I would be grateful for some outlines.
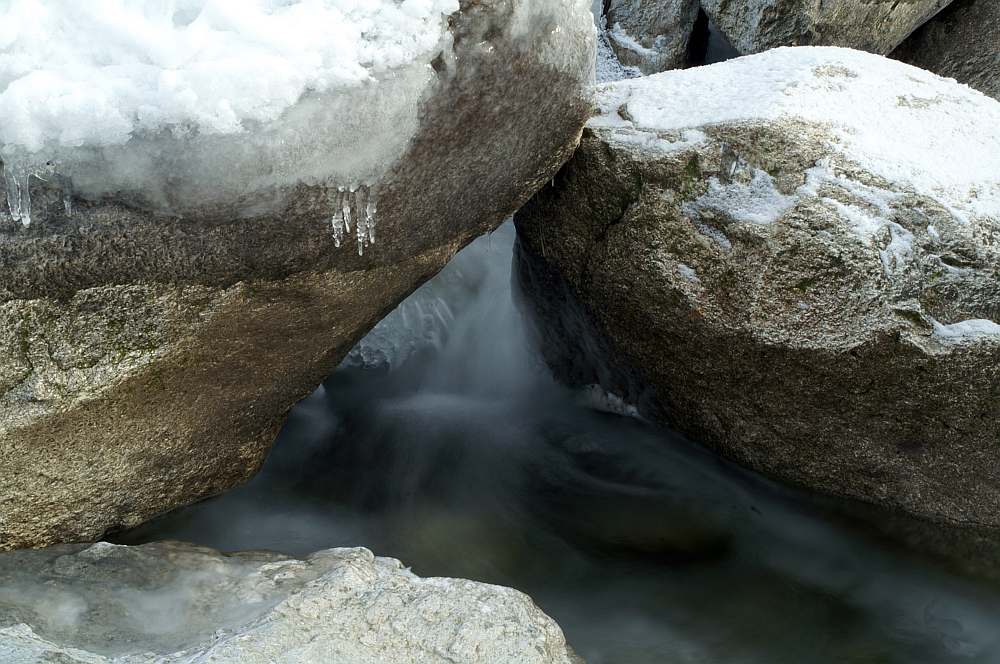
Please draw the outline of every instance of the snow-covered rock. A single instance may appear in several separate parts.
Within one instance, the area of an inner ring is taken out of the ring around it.
[[[824,45],[853,48],[884,55],[901,43],[909,34],[947,5],[952,0],[836,0],[825,2],[809,0],[701,0],[702,8],[735,47],[743,54],[756,53],[779,46]]]
[[[189,214],[217,205],[253,208],[282,206],[299,183],[351,189],[378,183],[403,153],[418,125],[420,100],[436,77],[429,64],[436,56],[454,57],[445,18],[460,8],[458,0],[356,2],[352,0],[293,1],[261,0],[107,0],[99,11],[71,0],[13,0],[0,9],[0,159],[4,162],[10,214],[26,225],[31,221],[30,192],[37,178],[64,181],[69,195],[95,200],[110,194],[170,214]]]
[[[173,507],[215,494],[249,478],[262,460],[290,405],[313,390],[364,333],[472,238],[500,224],[555,173],[572,152],[591,106],[587,91],[594,69],[594,29],[588,0],[481,0],[459,3],[454,0],[253,0],[107,0],[99,13],[73,1],[0,3],[0,146],[8,196],[0,208],[0,548],[94,539],[110,528],[131,526]]]
[[[698,15],[699,0],[609,0],[605,16],[608,40],[620,62],[627,67],[638,67],[645,75],[683,67],[686,61],[689,41]]]
[[[799,485],[902,510],[939,523],[1000,530],[1000,258],[1000,103],[951,80],[875,55],[829,47],[781,48],[721,64],[605,85],[598,91],[599,115],[591,120],[575,158],[516,217],[520,235],[519,272],[543,336],[546,358],[566,380],[583,385],[598,382],[638,406],[643,414],[668,423],[747,466]],[[594,342],[602,358],[583,357],[576,349]]]
[[[575,660],[558,625],[535,606],[529,597],[512,589],[457,579],[417,577],[395,559],[377,558],[365,549],[330,549],[301,560],[264,552],[227,555],[183,543],[162,543],[131,547],[99,544],[0,554],[0,659],[7,664],[33,664],[56,661],[71,664],[117,664],[205,662],[224,664],[309,664],[328,662],[359,664],[569,664]]]
[[[995,0],[955,0],[952,4],[912,35],[892,53],[892,57],[947,77],[951,77],[1000,100],[1000,3]]]

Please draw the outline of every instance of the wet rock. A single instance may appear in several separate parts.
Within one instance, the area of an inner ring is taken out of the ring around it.
[[[881,57],[835,48],[778,49],[718,65],[604,85],[597,96],[601,111],[588,125],[579,150],[554,181],[518,213],[520,281],[538,325],[546,358],[563,380],[580,385],[597,383],[637,405],[643,414],[675,427],[733,460],[787,482],[890,509],[930,522],[1000,534],[1000,215],[1000,104],[953,82]]]
[[[838,0],[834,2],[816,2],[801,0],[702,0],[702,8],[741,53],[750,54],[781,46],[822,45],[848,47],[884,55],[889,53],[917,28],[949,4],[951,0]]]
[[[583,91],[593,75],[594,29],[586,0],[467,0],[449,22],[454,57],[435,59],[416,128],[402,156],[378,185],[378,239],[361,254],[350,246],[338,248],[331,217],[337,192],[304,183],[287,194],[280,210],[220,206],[192,208],[183,216],[154,215],[126,198],[77,199],[68,217],[58,183],[31,179],[31,226],[0,215],[0,549],[95,539],[106,530],[132,526],[172,508],[202,499],[245,481],[258,469],[290,406],[314,389],[364,333],[472,238],[498,225],[554,174],[571,153],[591,106]]]
[[[9,664],[34,664],[42,660],[87,664],[212,661],[221,664],[351,662],[356,664],[465,663],[569,664],[575,660],[559,627],[523,594],[511,589],[457,579],[417,577],[395,559],[377,558],[365,549],[335,549],[318,552],[303,560],[263,552],[223,555],[210,549],[179,543],[160,543],[131,548],[100,543],[0,555],[0,659]]]
[[[957,0],[912,35],[892,53],[892,57],[943,76],[953,78],[995,98],[1000,99],[1000,4],[992,0]]]

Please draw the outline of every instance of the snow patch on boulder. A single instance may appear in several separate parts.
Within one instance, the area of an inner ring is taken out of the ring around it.
[[[983,319],[973,319],[947,325],[934,320],[934,335],[939,338],[951,342],[958,343],[988,337],[1000,338],[1000,326],[992,321]]]
[[[408,64],[436,49],[440,38],[442,16],[459,10],[458,0],[416,0],[369,2],[350,0],[102,0],[97,7],[68,0],[13,0],[0,11],[0,89],[0,142],[35,153],[52,144],[69,147],[119,145],[127,142],[138,132],[223,134],[244,133],[249,123],[275,121],[307,92],[319,93],[375,81],[377,75]]]
[[[767,173],[759,169],[754,169],[749,183],[735,182],[724,184],[716,176],[709,179],[707,192],[697,199],[685,205],[685,212],[696,217],[700,211],[711,210],[726,214],[739,221],[758,224],[767,224],[775,222],[797,202],[795,197],[782,194],[776,187],[774,179]]]
[[[59,181],[72,194],[93,199],[112,194],[166,213],[179,214],[238,201],[247,214],[278,207],[295,184],[329,184],[334,191],[375,184],[402,153],[418,124],[418,104],[436,75],[431,62],[450,53],[446,16],[459,10],[459,0],[104,0],[96,6],[64,0],[14,0],[0,5],[0,143],[10,216],[26,225],[31,223],[30,190],[36,178]]]
[[[982,126],[1000,126],[1000,106],[995,101],[951,80],[874,55],[833,47],[781,48],[715,65],[655,75],[639,82],[623,82],[603,89],[600,101],[601,115],[590,126],[615,126],[652,134],[674,133],[718,124],[793,119],[829,126],[832,135],[831,148],[858,167],[906,188],[929,193],[960,216],[1000,216],[1000,132],[982,132]],[[873,108],[893,109],[891,113],[872,113]],[[944,159],[944,155],[962,155],[961,159]]]

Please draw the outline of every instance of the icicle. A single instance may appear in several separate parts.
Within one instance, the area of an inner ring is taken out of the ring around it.
[[[347,233],[351,233],[351,224],[352,220],[351,211],[351,205],[354,191],[352,187],[350,190],[345,192],[342,198],[342,209],[345,227]]]
[[[367,218],[368,238],[368,243],[374,246],[376,239],[376,222],[377,206],[376,193],[374,189],[369,189],[369,195],[365,210],[365,214]]]
[[[5,162],[3,170],[6,198],[10,214],[14,221],[20,221],[20,193],[18,185],[11,166],[9,162]]]
[[[368,219],[366,211],[367,207],[368,187],[362,186],[358,191],[355,198],[355,205],[357,212],[356,234],[358,251],[359,256],[363,256],[368,233]]]
[[[30,179],[30,174],[26,172],[19,174],[21,193],[20,206],[21,204],[20,218],[22,226],[26,228],[30,226],[32,221],[31,212]]]
[[[31,173],[25,168],[12,165],[8,162],[4,162],[4,176],[7,201],[10,213],[14,221],[19,221],[25,228],[31,225],[31,204],[29,182]]]
[[[46,164],[46,170],[42,173],[36,172],[34,176],[46,182],[49,182],[59,187],[66,216],[68,218],[72,217],[73,211],[73,191],[72,180],[55,172],[55,165],[50,162]]]
[[[366,186],[361,189],[356,203],[358,216],[358,226],[356,235],[358,245],[359,255],[363,255],[364,249],[375,244],[376,238],[377,203],[377,193],[373,187]]]
[[[339,211],[332,216],[332,226],[334,242],[336,247],[340,248],[342,244],[344,233],[343,219]]]
[[[334,200],[334,213],[331,220],[331,225],[335,244],[338,248],[342,246],[343,240],[352,233],[352,221],[354,225],[354,234],[359,255],[363,256],[366,248],[375,244],[376,236],[376,225],[377,203],[375,189],[367,185],[362,185],[358,187],[339,188],[337,196]]]
[[[344,196],[344,192],[341,187],[335,199],[335,210],[331,222],[334,240],[336,247],[341,247],[345,232],[345,222],[342,207],[342,203]]]

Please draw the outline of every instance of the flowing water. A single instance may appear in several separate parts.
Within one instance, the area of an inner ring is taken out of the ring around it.
[[[897,664],[1000,663],[1000,589],[958,578],[834,522],[806,496],[781,488],[720,461],[679,436],[630,416],[628,407],[597,391],[573,392],[557,384],[542,363],[512,297],[511,264],[514,230],[508,223],[495,234],[477,240],[369,334],[325,385],[296,407],[261,473],[247,485],[118,536],[117,543],[137,544],[165,539],[187,540],[225,550],[269,549],[299,555],[335,546],[362,546],[406,561],[418,574],[463,577],[512,586],[529,593],[563,628],[573,647],[591,664]],[[702,14],[692,50],[692,64],[711,64],[737,54]],[[47,586],[12,602],[46,608],[60,589]],[[620,66],[603,68],[605,77],[627,75]],[[155,605],[149,614],[156,617],[174,605]]]
[[[479,239],[379,325],[317,392],[295,409],[261,474],[248,485],[119,536],[118,542],[134,544],[169,538],[188,540],[225,550],[270,549],[298,555],[333,546],[363,546],[406,561],[418,574],[466,577],[515,587],[529,593],[563,627],[570,642],[590,664],[1000,663],[1000,593],[955,577],[835,525],[795,494],[727,465],[678,436],[622,414],[628,409],[596,392],[575,393],[556,384],[541,361],[511,295],[512,226],[508,223],[493,235]]]

